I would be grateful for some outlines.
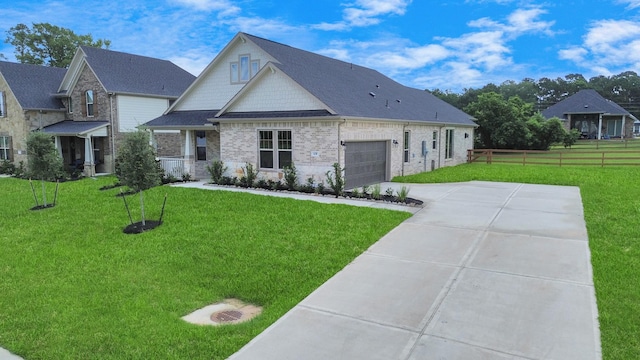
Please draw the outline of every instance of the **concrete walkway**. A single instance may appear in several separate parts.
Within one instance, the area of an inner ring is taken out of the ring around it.
[[[230,359],[385,359],[601,359],[600,338],[587,235],[579,189],[574,187],[483,182],[411,186],[410,196],[427,201],[426,207],[393,230],[234,355]],[[385,182],[383,189],[400,185]]]
[[[588,243],[579,188],[573,187],[484,182],[411,185],[410,197],[424,200],[426,206],[422,208],[294,194],[253,191],[257,194],[283,196],[326,202],[336,202],[409,211],[415,214],[385,236],[234,355],[230,359],[385,359],[601,359],[600,338]],[[179,186],[215,189],[195,182]],[[0,347],[0,360],[20,359],[6,354]],[[398,188],[403,184],[383,183],[382,188]]]

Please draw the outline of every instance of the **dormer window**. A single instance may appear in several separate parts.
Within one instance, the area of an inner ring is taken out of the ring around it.
[[[93,117],[94,115],[94,94],[92,90],[88,90],[87,92],[86,90],[86,113],[88,117]]]
[[[230,63],[230,77],[231,83],[245,83],[249,81],[259,70],[260,66],[260,60],[252,60],[250,55],[240,55],[237,62]]]

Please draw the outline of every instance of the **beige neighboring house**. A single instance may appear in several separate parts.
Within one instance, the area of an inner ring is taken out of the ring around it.
[[[473,147],[475,124],[471,116],[424,91],[404,86],[372,69],[341,61],[244,33],[238,33],[214,59],[191,85],[163,115],[145,124],[152,132],[177,130],[181,132],[180,162],[166,160],[165,170],[184,171],[198,178],[209,178],[205,167],[214,160],[222,160],[228,168],[227,175],[241,177],[246,162],[257,166],[263,179],[281,179],[283,167],[295,163],[301,183],[312,177],[315,182],[326,181],[326,174],[335,162],[345,168],[346,186],[353,187],[389,180],[394,176],[412,174],[466,162],[467,150]]]
[[[26,143],[27,135],[32,131],[65,119],[65,109],[63,103],[53,96],[66,73],[66,69],[23,64],[0,61],[0,161],[8,160],[17,166],[23,161],[26,165],[27,158]]]

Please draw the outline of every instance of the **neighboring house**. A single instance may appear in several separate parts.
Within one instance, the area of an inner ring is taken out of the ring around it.
[[[65,108],[60,100],[52,96],[56,91],[65,74],[67,69],[23,64],[0,61],[0,161],[8,160],[16,164],[27,161],[26,148],[26,140],[29,132],[60,121],[65,120]]]
[[[78,48],[69,68],[58,81],[53,91],[50,90],[50,100],[64,105],[66,114],[54,124],[48,123],[42,130],[52,135],[67,167],[81,169],[86,175],[113,172],[119,144],[125,132],[135,131],[137,126],[161,115],[180,94],[184,92],[193,81],[195,77],[169,61],[103,49],[83,46]],[[180,155],[173,152],[180,142],[179,133],[175,131],[156,135],[159,139],[158,153],[165,156]],[[35,81],[35,86],[41,85]]]
[[[629,112],[614,102],[606,99],[592,89],[582,90],[551,106],[542,112],[543,116],[548,119],[553,117],[557,117],[561,119],[566,130],[576,129],[581,133],[581,137],[587,139],[628,138],[633,137],[633,125],[638,119]]]
[[[155,133],[161,130],[180,130],[182,141],[181,153],[185,162],[177,164],[178,169],[198,178],[207,178],[206,166],[214,160],[222,160],[228,168],[227,175],[241,177],[246,162],[256,165],[262,178],[281,179],[283,167],[295,163],[301,183],[312,177],[315,182],[326,181],[326,173],[336,162],[345,168],[347,188],[389,180],[394,176],[421,172],[466,162],[467,150],[472,148],[475,126],[472,117],[423,90],[406,87],[374,70],[323,56],[243,33],[238,33],[215,58],[193,83],[163,115],[144,125]]]

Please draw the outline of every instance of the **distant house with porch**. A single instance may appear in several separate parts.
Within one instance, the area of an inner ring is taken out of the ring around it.
[[[55,137],[56,144],[60,150],[65,164],[83,169],[86,175],[113,172],[119,144],[126,132],[136,131],[138,126],[161,115],[188,87],[196,77],[169,61],[98,48],[82,46],[78,49],[64,77],[58,84],[57,91],[52,96],[62,102],[66,110],[66,120],[43,127],[43,131]],[[158,134],[158,154],[167,156],[180,154],[175,152],[180,140],[178,131],[166,131]]]
[[[179,130],[181,134],[180,154],[182,162],[172,161],[171,165],[198,178],[207,178],[206,166],[214,160],[221,160],[228,168],[228,176],[242,177],[242,168],[249,162],[259,169],[261,177],[269,179],[282,179],[284,167],[295,163],[301,181],[313,178],[315,182],[326,181],[326,174],[335,162],[345,169],[346,187],[353,187],[389,180],[394,176],[411,174],[466,162],[467,150],[473,147],[475,124],[472,117],[425,91],[404,86],[374,70],[323,56],[244,33],[238,33],[213,60],[193,83],[163,115],[146,123],[145,127],[153,131]]]
[[[0,61],[0,161],[7,160],[17,165],[21,162],[27,162],[27,151],[26,140],[29,132],[57,122],[65,120],[65,108],[61,100],[53,96],[66,73],[66,69]]]
[[[636,117],[622,107],[612,101],[606,99],[593,89],[584,89],[549,107],[542,112],[543,116],[548,119],[553,117],[557,117],[561,119],[566,130],[577,129],[580,133],[582,138],[587,139],[598,139],[629,138],[633,136],[634,132],[634,122],[639,121]]]

